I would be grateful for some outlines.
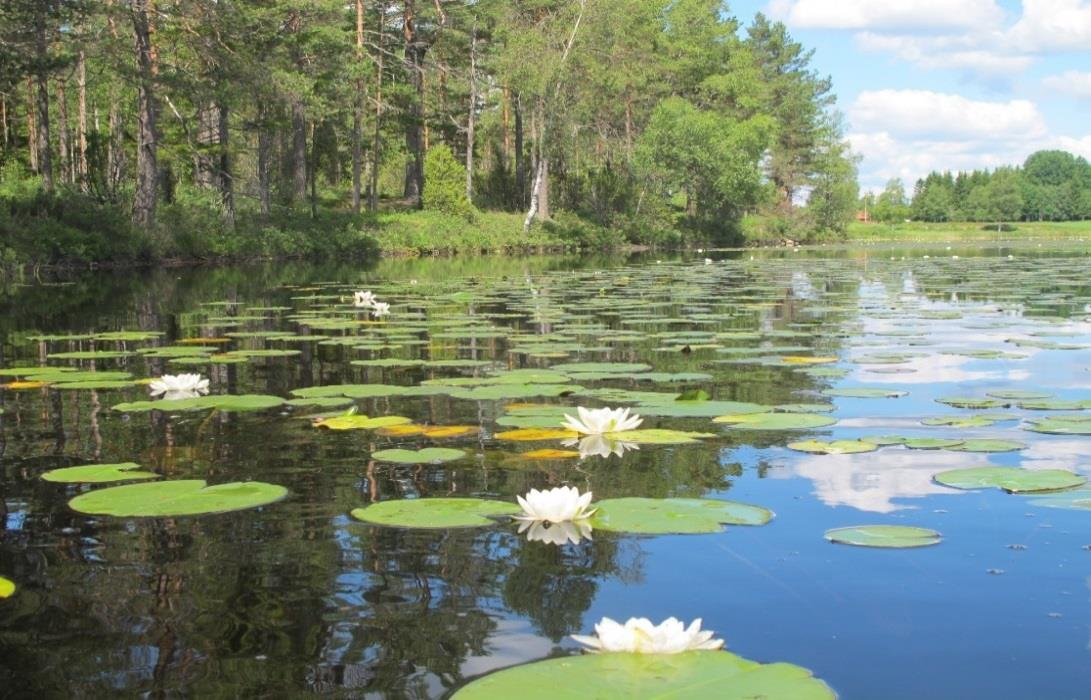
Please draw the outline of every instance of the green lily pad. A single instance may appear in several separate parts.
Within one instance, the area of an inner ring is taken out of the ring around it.
[[[135,385],[135,381],[83,381],[81,382],[64,382],[53,384],[51,388],[59,390],[111,390],[127,388]]]
[[[831,542],[858,546],[882,548],[910,548],[934,545],[941,541],[941,535],[937,531],[925,528],[887,525],[870,525],[839,528],[826,531],[825,538]]]
[[[904,444],[909,438],[904,436],[892,435],[882,435],[880,436],[864,436],[859,438],[859,440],[880,446],[887,446],[900,445]]]
[[[1024,429],[1035,432],[1051,434],[1078,435],[1091,435],[1091,416],[1081,415],[1068,415],[1066,416],[1053,416],[1046,418],[1031,420]]]
[[[117,351],[107,351],[98,350],[94,351],[79,351],[52,353],[47,355],[48,359],[86,360],[97,359],[114,359],[128,357],[136,353]]]
[[[760,664],[724,651],[693,651],[680,654],[664,655],[625,653],[590,654],[549,659],[506,669],[486,675],[468,684],[453,695],[451,700],[556,700],[560,698],[624,698],[628,700],[706,700],[713,697],[719,700],[745,700],[761,698],[803,700],[832,700],[836,696],[825,683],[814,677],[808,669],[785,663]]]
[[[497,516],[509,516],[521,513],[522,509],[515,504],[493,500],[470,498],[428,498],[385,501],[351,511],[351,515],[358,520],[378,525],[408,528],[448,528],[477,527],[495,525]]]
[[[828,396],[846,398],[899,398],[908,395],[908,391],[871,387],[859,387],[855,388],[827,389],[822,391],[823,394]]]
[[[176,480],[151,483],[132,484],[91,491],[78,496],[69,501],[69,507],[78,512],[91,515],[108,515],[120,517],[162,517],[218,513],[253,508],[281,500],[289,493],[285,487],[263,482],[234,482],[208,486],[204,480]]]
[[[1085,408],[1084,402],[1078,401],[1071,401],[1051,399],[1045,400],[1027,400],[1018,402],[1018,407],[1027,410],[1048,410],[1052,411],[1059,410],[1081,410]]]
[[[52,470],[42,473],[41,478],[46,481],[64,483],[102,483],[131,480],[159,479],[161,475],[147,471],[140,471],[141,465],[129,462],[127,463],[86,465]]]
[[[0,577],[0,599],[7,598],[14,594],[16,587],[14,582],[4,577]]]
[[[1002,399],[952,396],[935,399],[938,402],[958,408],[969,409],[991,409],[1009,407],[1010,401]]]
[[[640,534],[689,534],[719,532],[724,524],[739,525],[763,525],[773,518],[773,513],[765,508],[726,500],[680,498],[661,499],[630,497],[603,500],[595,503],[596,511],[589,521],[593,529]]]
[[[315,423],[316,427],[338,431],[347,430],[368,430],[405,424],[412,422],[410,418],[399,416],[385,416],[370,418],[366,415],[354,414],[327,418]]]
[[[1064,492],[1041,496],[1030,501],[1030,505],[1077,510],[1091,510],[1091,489],[1082,488]]]
[[[548,369],[568,374],[594,372],[626,374],[646,372],[652,369],[650,365],[639,363],[605,362],[583,362],[579,363],[565,363],[553,365]]]
[[[921,423],[928,426],[938,426],[960,428],[988,427],[996,423],[997,419],[987,415],[961,415],[959,416],[942,416],[923,419]]]
[[[911,449],[922,449],[926,450],[955,448],[965,441],[954,439],[932,438],[910,438],[905,440],[902,444]]]
[[[481,386],[470,388],[454,388],[444,392],[455,398],[471,400],[504,400],[539,397],[554,397],[574,392],[582,388],[571,384],[555,383],[551,384],[502,384]]]
[[[1014,451],[1020,450],[1026,448],[1025,444],[1017,441],[998,439],[989,439],[982,438],[978,439],[967,439],[961,444],[950,449],[955,451],[981,453],[996,453]]]
[[[351,405],[355,402],[351,399],[346,397],[318,397],[314,398],[301,398],[286,400],[285,405],[293,407],[301,408],[305,407],[310,408],[325,408],[334,409]]]
[[[1063,470],[1030,470],[1008,467],[980,467],[945,471],[935,475],[935,481],[943,485],[960,489],[1000,488],[1011,493],[1063,490],[1080,486],[1088,481],[1085,477]]]
[[[639,415],[669,417],[706,417],[710,418],[726,414],[754,414],[769,411],[768,407],[757,404],[740,402],[707,400],[701,401],[690,401],[677,400],[670,402],[659,402],[648,404],[641,404],[632,410]]]
[[[375,459],[381,461],[409,464],[437,464],[456,460],[465,457],[466,453],[462,450],[451,448],[439,448],[431,447],[418,450],[398,449],[387,449],[374,452],[371,456]]]
[[[713,423],[728,423],[735,429],[750,430],[801,430],[825,427],[835,424],[837,420],[829,416],[805,413],[754,413],[738,415],[722,415],[713,419]]]
[[[124,412],[142,412],[154,410],[167,411],[191,411],[213,409],[231,412],[239,412],[264,410],[285,404],[285,400],[279,397],[263,395],[225,395],[202,396],[184,399],[169,399],[123,403],[113,406],[113,410]]]
[[[874,451],[878,449],[877,444],[860,440],[843,440],[827,441],[809,440],[790,443],[786,446],[794,450],[816,454],[850,454]]]
[[[690,444],[697,443],[702,438],[718,437],[712,433],[691,432],[665,429],[638,429],[629,431],[610,433],[609,438],[619,442],[641,444]]]
[[[833,404],[817,403],[797,403],[795,404],[781,404],[774,406],[774,410],[779,412],[798,413],[830,413],[837,409]],[[738,413],[737,411],[730,413]]]

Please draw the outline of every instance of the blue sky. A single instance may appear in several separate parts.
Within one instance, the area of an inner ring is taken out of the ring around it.
[[[1091,159],[1091,0],[738,0],[729,3],[731,13],[746,25],[758,11],[786,24],[794,38],[815,51],[813,65],[819,73],[831,75],[848,136],[856,153],[861,156],[860,181],[865,189],[880,189],[889,178],[901,177],[907,186],[931,170],[962,170],[1020,163],[1031,152],[1045,148],[1059,148]]]

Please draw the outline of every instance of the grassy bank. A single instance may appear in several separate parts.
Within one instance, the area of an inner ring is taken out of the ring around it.
[[[1074,240],[1091,239],[1091,221],[1076,222],[1022,222],[1004,225],[1005,230],[997,231],[995,225],[985,225],[978,223],[932,223],[914,222],[891,225],[878,223],[854,223],[849,226],[847,240],[865,242],[927,242],[941,243],[1027,239],[1046,240]]]

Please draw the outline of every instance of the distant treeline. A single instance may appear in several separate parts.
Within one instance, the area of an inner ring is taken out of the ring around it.
[[[907,196],[900,180],[891,180],[878,196],[868,195],[861,202],[861,209],[868,212],[869,218],[886,222],[894,222],[909,219],[926,222],[974,222],[1057,221],[1091,220],[1091,164],[1085,159],[1061,150],[1043,150],[1031,154],[1021,166],[958,173],[934,172],[916,182],[911,198]]]
[[[481,210],[521,212],[528,226],[562,211],[600,227],[629,232],[631,241],[654,241],[659,231],[689,231],[717,239],[730,234],[744,214],[763,213],[812,230],[841,230],[854,211],[857,196],[854,161],[834,112],[830,81],[811,67],[811,52],[791,37],[784,26],[759,14],[745,26],[718,0],[2,0],[0,18],[0,199],[27,193],[12,182],[33,175],[44,192],[77,195],[122,211],[137,232],[167,229],[161,245],[173,245],[172,230],[190,230],[193,209],[218,212],[223,231],[291,212],[319,219],[325,211],[359,214],[384,208],[435,209],[460,217]],[[428,154],[434,150],[436,171],[429,182]]]

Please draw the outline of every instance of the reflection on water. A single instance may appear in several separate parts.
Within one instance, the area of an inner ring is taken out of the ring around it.
[[[18,581],[19,593],[0,604],[0,686],[16,697],[137,695],[439,698],[483,672],[575,650],[567,635],[588,631],[599,617],[701,618],[743,656],[808,666],[847,697],[1080,697],[1091,680],[1086,647],[1086,514],[1040,509],[1000,492],[954,492],[932,482],[937,471],[988,464],[1087,471],[1088,437],[1030,434],[1016,420],[970,430],[922,426],[921,418],[962,413],[934,399],[1014,389],[1041,389],[1067,400],[1091,398],[1091,325],[1086,321],[1091,294],[1084,250],[1043,248],[938,251],[870,248],[720,253],[713,264],[678,258],[472,258],[380,261],[369,267],[286,265],[89,275],[4,288],[2,365],[69,364],[45,357],[52,352],[90,349],[85,340],[32,341],[33,336],[127,329],[163,332],[162,346],[187,338],[282,331],[330,335],[330,343],[297,342],[298,356],[200,367],[215,393],[287,394],[298,387],[344,383],[416,384],[436,377],[473,376],[479,369],[352,365],[366,359],[495,361],[507,368],[544,368],[562,361],[644,362],[660,373],[708,373],[712,378],[665,383],[615,377],[581,384],[644,391],[707,390],[715,400],[777,404],[825,402],[828,387],[878,386],[911,392],[901,399],[833,399],[838,425],[810,432],[742,432],[699,418],[647,417],[648,426],[719,433],[701,444],[641,447],[594,437],[571,442],[581,459],[525,460],[512,454],[558,443],[518,445],[493,440],[507,401],[395,396],[357,400],[362,415],[405,415],[422,424],[481,426],[481,433],[450,438],[392,437],[364,431],[316,431],[305,411],[117,414],[112,405],[145,396],[146,389],[0,391],[0,574]],[[512,523],[474,530],[414,531],[367,526],[348,517],[351,509],[379,500],[459,494],[503,498],[565,483],[598,497],[724,497],[769,507],[778,515],[770,525],[699,536],[641,537]],[[289,499],[261,509],[206,517],[118,520],[77,516],[65,502],[86,487],[48,484],[37,478],[47,469],[88,463],[134,461],[169,478],[269,481],[290,488]],[[1020,453],[977,454],[892,447],[856,455],[806,455],[783,447],[796,438],[847,439],[876,434],[1016,438],[1029,446]],[[831,546],[821,538],[826,527],[887,522],[939,528],[946,541],[929,551],[895,554]],[[353,288],[373,288],[396,305],[385,327],[321,327],[317,317]],[[378,448],[455,446],[471,456],[446,465],[393,465],[368,459]],[[85,363],[148,377],[177,369],[164,359],[134,357]],[[848,375],[840,379],[778,358],[808,354],[837,356]],[[230,347],[289,347],[251,334]]]

